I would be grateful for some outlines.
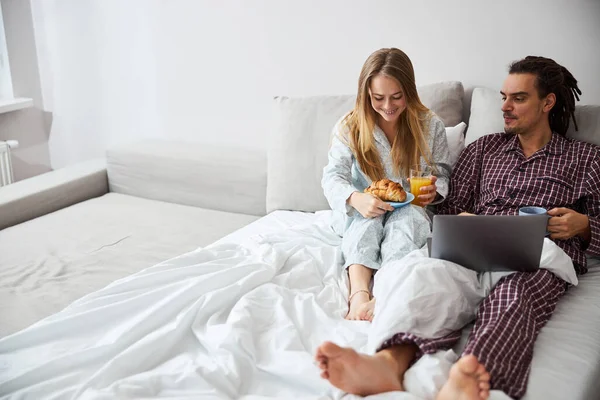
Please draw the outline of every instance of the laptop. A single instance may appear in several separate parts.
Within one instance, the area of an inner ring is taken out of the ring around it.
[[[548,215],[531,215],[527,216],[509,215],[479,215],[469,216],[447,215],[435,215],[433,219],[433,231],[429,251],[430,257],[450,261],[478,272],[499,271],[511,271],[532,272],[537,270],[539,266],[548,219]]]

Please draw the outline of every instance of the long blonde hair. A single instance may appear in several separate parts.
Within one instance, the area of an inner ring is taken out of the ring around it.
[[[354,109],[345,117],[344,121],[348,128],[347,142],[352,150],[363,172],[374,181],[385,178],[384,168],[375,144],[374,131],[378,114],[372,106],[369,94],[370,84],[373,77],[381,74],[396,80],[401,86],[406,102],[406,108],[399,117],[397,124],[397,132],[392,144],[391,154],[394,172],[398,175],[409,176],[410,165],[419,164],[421,155],[431,166],[431,153],[426,140],[431,113],[420,101],[416,87],[413,66],[407,55],[397,48],[383,48],[370,55],[363,66],[359,79],[357,99]]]

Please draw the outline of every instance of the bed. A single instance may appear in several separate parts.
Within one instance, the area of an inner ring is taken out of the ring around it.
[[[15,334],[0,339],[0,397],[10,399],[80,399],[159,398],[253,399],[286,398],[327,399],[354,398],[338,391],[321,378],[312,358],[317,346],[326,340],[367,352],[370,323],[342,320],[346,310],[347,283],[341,270],[340,238],[328,226],[328,216],[327,207],[320,185],[321,169],[327,159],[328,133],[336,115],[341,115],[354,104],[351,95],[304,99],[277,98],[279,128],[268,149],[267,216],[256,220],[238,219],[237,224],[252,223],[207,246],[180,255],[123,277],[103,288],[98,287],[64,309]],[[600,391],[600,267],[595,259],[588,272],[563,298],[537,340],[526,400],[557,399],[589,400],[597,398]],[[443,382],[450,366],[468,335],[468,327],[456,349],[420,359],[406,374],[405,383],[410,392],[379,395],[371,398],[428,399]],[[423,101],[442,118],[447,127],[458,127],[462,120],[463,86],[456,82],[424,88],[418,92]],[[497,90],[474,89],[466,143],[486,133],[497,131],[497,124],[502,124]],[[592,136],[578,139],[597,141],[600,111],[584,106],[577,110],[581,130]],[[193,230],[194,220],[184,217],[172,226],[172,231],[181,233],[176,224]],[[109,273],[119,265],[117,256],[104,262]],[[491,399],[507,399],[502,393],[492,392]],[[187,237],[185,242],[176,244],[190,246],[195,239]],[[455,138],[464,139],[464,123]],[[217,227],[219,219],[210,219]]]
[[[312,359],[316,347],[326,339],[364,351],[370,323],[344,321],[346,281],[340,277],[339,237],[327,228],[328,212],[309,213],[277,211],[250,224],[208,246],[161,263],[119,280],[103,289],[85,296],[65,309],[18,333],[0,340],[0,396],[12,399],[197,398],[234,399],[299,398],[322,399],[339,398],[344,395],[321,379]],[[600,268],[592,266],[578,286],[571,289],[560,303],[552,319],[542,331],[536,344],[533,367],[526,399],[595,399],[600,388]],[[426,399],[428,391],[440,382],[421,378],[441,364],[448,354],[440,354],[426,363],[417,364],[412,374],[414,393],[395,393],[372,398]],[[507,398],[501,393],[495,392],[492,398]]]

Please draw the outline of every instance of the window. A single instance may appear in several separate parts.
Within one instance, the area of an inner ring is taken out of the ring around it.
[[[2,13],[1,4],[0,7],[0,99],[13,99],[13,90],[8,57]]]

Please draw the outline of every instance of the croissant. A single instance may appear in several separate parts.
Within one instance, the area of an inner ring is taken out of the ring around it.
[[[382,180],[375,181],[368,187],[364,191],[365,193],[369,193],[375,196],[384,201],[397,202],[402,202],[406,201],[407,194],[403,188],[399,183],[392,181],[388,179],[380,179]]]

